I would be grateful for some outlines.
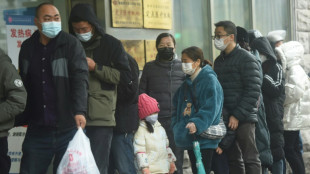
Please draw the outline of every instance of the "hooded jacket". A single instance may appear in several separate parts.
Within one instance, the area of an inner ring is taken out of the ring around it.
[[[281,65],[277,61],[277,59],[271,46],[268,41],[266,37],[261,37],[254,40],[251,45],[252,49],[256,50],[261,54],[266,56],[267,60],[262,63],[263,73],[263,79],[262,90],[265,109],[266,115],[266,119],[268,127],[270,134],[270,147],[272,152],[273,158],[275,162],[281,160],[284,156],[284,149],[283,151],[284,144],[283,129],[283,125],[282,121],[284,112],[283,102],[285,98],[285,92],[284,85],[285,83]]]
[[[304,50],[303,46],[297,41],[291,41],[281,45],[281,46],[276,48],[276,51],[280,57],[282,62],[285,76],[285,91],[286,97],[284,103],[284,119],[283,117],[284,130],[293,131],[305,129],[309,129],[310,127],[310,83],[309,78],[303,69],[300,64],[303,58]]]
[[[176,109],[173,113],[171,127],[173,128],[174,138],[177,147],[183,148],[187,150],[192,150],[193,146],[192,142],[193,142],[195,136],[200,145],[200,149],[215,149],[220,141],[220,139],[209,139],[201,137],[200,134],[207,129],[212,125],[216,125],[219,123],[222,112],[223,102],[223,91],[221,86],[217,79],[216,75],[210,66],[206,64],[201,70],[197,76],[192,82],[190,76],[187,76],[186,79],[176,93],[174,97],[173,104]],[[189,134],[189,130],[185,127],[190,122],[194,123],[197,129],[195,135]],[[193,99],[194,96],[197,99]]]
[[[227,55],[223,52],[217,57],[214,63],[214,69],[220,82],[224,92],[224,106],[230,114],[237,118],[240,123],[253,123],[257,122],[257,114],[259,101],[259,97],[261,92],[261,80],[260,69],[258,64],[254,56],[247,51],[241,48],[238,44],[231,52]],[[224,117],[225,120],[228,121],[229,117]]]
[[[26,105],[27,94],[20,77],[16,69],[13,65],[11,59],[4,53],[2,49],[0,49],[0,137],[8,136],[8,132],[14,125],[15,116],[21,113],[24,109]]]
[[[181,85],[185,78],[185,75],[182,70],[182,65],[180,60],[175,58],[171,61],[161,61],[157,55],[156,60],[146,63],[144,67],[140,81],[139,90],[139,94],[145,93],[157,100],[160,106],[159,119],[164,118],[171,118],[172,112],[172,100],[174,95],[177,90]]]
[[[89,89],[87,120],[87,126],[116,126],[115,117],[115,113],[117,97],[117,85],[120,84],[127,85],[131,83],[131,74],[127,56],[120,41],[112,36],[105,33],[97,18],[93,9],[90,4],[76,4],[73,8],[70,14],[69,21],[69,32],[76,37],[72,24],[76,19],[89,22],[95,30],[92,38],[86,42],[82,42],[87,57],[91,58],[96,62],[95,70],[89,73]]]

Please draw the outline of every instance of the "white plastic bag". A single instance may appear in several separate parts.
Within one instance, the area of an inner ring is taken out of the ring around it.
[[[100,174],[92,153],[91,150],[90,143],[88,138],[84,133],[81,127],[80,127],[71,141],[70,141],[66,151],[59,165],[57,170],[57,174]]]

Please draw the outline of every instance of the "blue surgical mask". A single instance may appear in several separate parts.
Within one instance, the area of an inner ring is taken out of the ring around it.
[[[154,125],[158,119],[158,113],[154,114],[153,114],[145,118],[147,122],[152,123],[150,124]]]
[[[61,30],[61,22],[51,21],[53,22],[45,22],[41,23],[42,27],[42,33],[49,38],[55,38]]]
[[[85,42],[89,41],[92,37],[93,35],[91,31],[88,31],[90,32],[79,34],[80,33],[75,33],[79,40],[83,42]]]

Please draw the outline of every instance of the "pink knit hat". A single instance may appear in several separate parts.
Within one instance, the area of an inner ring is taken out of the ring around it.
[[[138,106],[139,112],[139,116],[141,120],[150,115],[154,113],[158,113],[160,111],[159,108],[158,102],[153,98],[144,93],[139,95]]]

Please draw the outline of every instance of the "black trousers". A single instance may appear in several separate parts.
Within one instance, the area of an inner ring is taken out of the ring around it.
[[[212,162],[212,158],[214,151],[214,149],[201,149],[202,162],[204,166],[206,173],[207,174],[209,174],[211,171]],[[197,174],[196,162],[196,158],[193,150],[188,150],[188,154],[190,159],[192,171],[193,174]]]
[[[7,137],[1,137],[0,140],[0,173],[3,174],[8,174],[11,166],[11,160],[9,156],[7,155],[8,151],[8,144]]]
[[[285,157],[289,164],[293,172],[293,173],[300,174],[305,174],[305,169],[304,162],[302,156],[301,152],[300,154],[299,133],[301,131],[284,131],[284,136],[285,144],[284,149],[285,153]]]

